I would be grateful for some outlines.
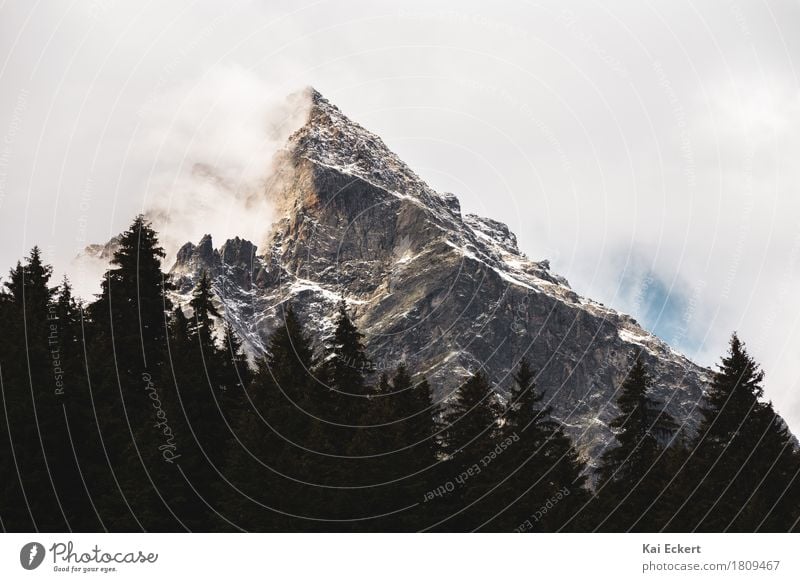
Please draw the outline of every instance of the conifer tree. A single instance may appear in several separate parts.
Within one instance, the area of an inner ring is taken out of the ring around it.
[[[189,321],[186,317],[181,307],[176,307],[173,311],[172,315],[170,319],[169,330],[170,345],[173,347],[173,351],[177,350],[176,354],[187,355],[190,348],[190,340]]]
[[[60,287],[56,303],[56,318],[58,322],[58,335],[60,352],[68,366],[80,362],[82,354],[81,339],[81,332],[82,306],[74,297],[69,279],[65,276]],[[77,369],[83,367],[78,364]],[[72,370],[73,374],[78,370]]]
[[[95,531],[102,528],[102,516],[98,516],[87,491],[86,476],[92,469],[102,465],[102,456],[86,381],[82,324],[83,316],[81,303],[74,298],[69,280],[64,276],[54,307],[50,308],[50,349],[56,383],[55,400],[57,406],[54,414],[59,417],[55,423],[54,429],[49,435],[49,455],[54,461],[54,474],[57,488],[63,495],[63,504],[72,531]]]
[[[226,321],[222,343],[222,358],[220,380],[229,398],[239,401],[243,390],[249,385],[252,375],[246,354],[243,347],[243,343],[234,330],[230,323]]]
[[[178,382],[179,404],[183,411],[184,431],[187,437],[187,451],[182,466],[184,472],[190,479],[198,499],[195,508],[186,508],[192,517],[205,514],[203,505],[217,506],[222,492],[218,484],[225,462],[227,445],[231,435],[230,427],[237,404],[236,398],[229,398],[225,385],[227,381],[226,352],[217,345],[214,331],[215,323],[221,316],[214,303],[214,293],[208,274],[202,270],[189,302],[192,312],[191,319],[187,321],[176,314],[178,327],[188,327],[189,364],[178,376],[183,380]],[[195,521],[196,527],[207,528],[209,524]],[[211,528],[224,527],[223,523],[215,523]]]
[[[477,503],[483,499],[492,484],[491,471],[484,471],[488,467],[481,461],[495,445],[495,439],[499,431],[498,418],[500,409],[489,380],[485,373],[478,371],[459,388],[455,398],[449,402],[443,416],[442,441],[442,451],[448,461],[441,464],[438,478],[444,488],[443,500],[439,505],[445,518],[441,528],[447,531],[469,531],[481,524],[481,518],[485,509]]]
[[[247,398],[246,391],[253,378],[253,372],[250,365],[241,340],[230,323],[226,321],[219,356],[219,361],[217,373],[217,381],[219,385],[218,395],[222,413],[227,431],[222,441],[228,446],[233,437],[232,431],[235,424],[245,409]]]
[[[394,387],[385,373],[379,377],[377,385],[368,390],[366,398],[358,399],[330,392],[331,400],[344,410],[356,404],[360,415],[354,422],[346,422],[353,425],[347,428],[328,426],[324,430],[336,439],[339,434],[348,440],[348,444],[341,458],[322,460],[324,464],[331,466],[332,473],[342,485],[360,487],[355,490],[344,489],[331,493],[335,496],[334,505],[340,518],[357,517],[373,517],[358,524],[358,531],[383,531],[397,529],[395,516],[379,517],[390,513],[397,508],[398,452],[398,430],[393,408],[394,404]]]
[[[92,323],[89,366],[94,400],[108,462],[109,480],[101,487],[100,502],[111,528],[118,530],[145,530],[168,531],[187,528],[180,518],[180,504],[192,494],[190,490],[178,490],[186,484],[179,471],[185,436],[177,433],[180,410],[169,404],[175,401],[173,376],[167,365],[167,332],[168,314],[172,308],[168,295],[172,286],[160,269],[164,252],[151,225],[140,214],[121,236],[97,300],[88,308]]]
[[[91,307],[92,318],[98,323],[104,340],[112,343],[118,357],[124,357],[125,365],[139,369],[147,368],[151,373],[163,364],[166,333],[166,314],[173,308],[167,294],[173,286],[161,271],[161,262],[165,254],[158,241],[157,233],[143,216],[139,214],[119,239],[119,246],[111,261],[112,267],[105,276],[98,299]]]
[[[655,504],[666,481],[664,470],[666,459],[664,453],[665,447],[672,442],[676,427],[674,420],[659,403],[652,399],[650,392],[653,382],[640,354],[636,354],[634,363],[621,387],[618,400],[619,414],[610,424],[615,433],[616,446],[607,450],[602,456],[598,476],[599,521],[598,528],[611,531],[658,531],[665,525],[658,520],[659,509]]]
[[[215,347],[213,332],[213,319],[221,317],[213,302],[214,293],[207,272],[203,269],[199,280],[192,293],[192,298],[189,303],[193,311],[192,321],[190,327],[190,334],[196,338],[200,346],[211,355]]]
[[[422,493],[420,487],[429,477],[430,467],[437,462],[438,449],[436,438],[436,427],[434,419],[439,413],[438,407],[434,406],[432,399],[432,390],[426,378],[414,379],[405,364],[401,364],[396,371],[390,388],[393,392],[392,403],[392,417],[395,421],[393,428],[394,433],[393,440],[395,449],[405,449],[402,454],[401,469],[404,475],[416,475],[409,483],[409,488],[415,488],[414,498],[419,499]]]
[[[495,495],[497,511],[487,523],[487,528],[502,531],[579,531],[585,528],[588,516],[580,515],[589,498],[585,485],[585,467],[569,437],[565,434],[561,424],[552,418],[552,407],[542,405],[544,394],[538,391],[535,384],[535,373],[527,360],[522,358],[514,376],[515,385],[505,409],[501,440],[505,446],[494,463],[496,479],[499,483],[499,492]]]
[[[286,514],[306,515],[314,503],[315,488],[303,484],[322,478],[310,468],[315,458],[314,448],[322,445],[313,441],[318,433],[313,424],[311,394],[317,383],[311,372],[315,367],[310,340],[292,307],[288,306],[285,311],[283,325],[277,328],[270,338],[266,356],[261,359],[248,389],[243,408],[235,424],[234,441],[230,445],[228,469],[232,482],[242,493],[230,488],[225,493],[225,507],[232,520],[249,530],[268,530],[293,529],[298,527]]]
[[[685,475],[689,492],[678,514],[670,525],[672,529],[695,531],[754,531],[758,530],[787,531],[796,526],[798,508],[787,499],[787,494],[796,493],[797,460],[790,433],[776,415],[770,403],[762,402],[764,373],[737,336],[733,333],[727,355],[723,357],[702,410],[703,419],[692,449]]]
[[[347,309],[346,303],[343,298],[339,304],[334,334],[328,342],[326,364],[328,372],[328,378],[331,388],[345,395],[367,396],[367,389],[364,376],[370,368],[371,363],[364,346],[363,335],[357,328],[351,319]]]
[[[53,355],[58,356],[57,318],[54,301],[56,288],[50,286],[52,268],[43,262],[40,250],[34,246],[23,265],[18,263],[6,284],[4,327],[3,332],[8,338],[2,345],[3,351],[0,355],[4,406],[3,431],[7,436],[9,448],[3,455],[0,468],[8,478],[2,480],[3,528],[12,531],[62,531],[68,528],[69,516],[55,477],[55,460],[52,455],[54,438],[59,435],[63,415],[58,391],[60,386]]]
[[[364,475],[359,472],[360,459],[354,452],[354,441],[363,439],[364,432],[361,424],[368,408],[371,390],[365,378],[372,365],[365,348],[363,336],[348,313],[346,303],[343,298],[339,303],[334,332],[325,342],[325,355],[318,374],[322,383],[315,383],[311,388],[309,405],[314,417],[309,431],[313,446],[308,448],[316,453],[306,455],[309,466],[313,466],[318,478],[314,481],[323,485],[311,494],[318,512],[325,515],[330,522],[320,524],[322,529],[340,531],[346,527],[355,528],[359,522],[352,521],[366,514],[353,488],[365,485]]]
[[[33,526],[30,514],[26,511],[23,487],[16,475],[14,440],[14,426],[10,424],[10,417],[3,413],[0,417],[0,473],[6,476],[0,483],[0,514],[3,518],[4,531],[29,531]],[[12,379],[11,368],[11,361],[16,358],[14,348],[17,336],[13,335],[13,301],[4,284],[0,286],[0,328],[4,332],[0,334],[0,403],[5,411],[14,411],[19,407],[18,400],[22,398],[21,391]]]
[[[432,390],[426,378],[414,379],[406,365],[400,365],[395,373],[390,388],[393,393],[391,400],[391,449],[395,453],[386,459],[392,470],[385,473],[392,479],[401,478],[387,493],[392,496],[391,510],[410,508],[395,516],[388,527],[405,531],[416,531],[422,529],[432,522],[425,500],[425,495],[435,487],[439,462],[435,418],[440,414],[432,399]]]

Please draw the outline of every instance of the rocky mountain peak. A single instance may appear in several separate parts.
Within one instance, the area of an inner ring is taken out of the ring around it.
[[[214,252],[212,236],[209,234],[205,234],[201,239],[195,249],[195,253],[199,260],[203,262],[209,263],[214,260]]]
[[[519,249],[516,235],[501,221],[462,212],[457,195],[436,192],[387,147],[383,140],[349,118],[314,89],[306,89],[306,102],[311,101],[307,122],[295,132],[273,162],[274,176],[263,193],[276,205],[277,220],[265,229],[265,246],[260,256],[254,244],[236,237],[214,251],[210,236],[183,247],[171,272],[178,285],[177,302],[186,301],[201,269],[209,271],[224,314],[254,356],[263,353],[271,333],[281,324],[282,305],[290,303],[315,339],[325,338],[332,330],[338,301],[344,297],[364,335],[377,370],[392,370],[403,360],[430,380],[438,398],[446,399],[468,374],[480,368],[488,373],[500,391],[509,390],[514,369],[524,356],[538,372],[537,385],[547,391],[549,403],[590,460],[595,460],[612,437],[607,421],[616,414],[615,391],[628,369],[632,352],[642,352],[658,382],[655,393],[690,432],[697,422],[696,406],[707,380],[707,371],[690,362],[627,316],[576,294],[564,279],[551,271],[548,261],[532,261]]]
[[[399,157],[388,148],[381,138],[350,119],[315,89],[309,87],[304,91],[311,103],[307,122],[289,138],[287,148],[295,158],[305,159],[359,178],[392,192],[427,197],[435,194]]]
[[[210,271],[214,270],[219,260],[219,256],[213,247],[213,241],[211,235],[205,234],[196,245],[190,242],[185,243],[179,250],[176,256],[176,260],[170,272],[171,274],[192,272],[203,270]]]
[[[219,254],[223,264],[228,265],[242,266],[248,268],[252,266],[257,249],[256,245],[247,240],[237,237],[226,241],[219,250]]]

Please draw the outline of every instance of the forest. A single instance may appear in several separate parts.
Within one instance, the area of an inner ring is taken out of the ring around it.
[[[56,282],[38,247],[11,270],[0,291],[0,529],[9,532],[183,531],[372,532],[797,532],[800,518],[800,454],[794,437],[763,394],[764,374],[735,333],[701,403],[699,429],[686,431],[650,393],[655,381],[640,354],[631,353],[628,375],[617,389],[619,412],[612,424],[615,440],[591,468],[545,402],[548,387],[536,384],[536,372],[524,358],[517,363],[512,390],[500,395],[485,372],[476,369],[456,392],[438,402],[427,379],[402,361],[382,375],[373,371],[372,358],[344,300],[340,303],[331,337],[312,338],[288,303],[277,307],[284,323],[270,336],[266,355],[250,362],[234,329],[225,324],[208,275],[199,276],[188,307],[171,304],[172,283],[162,269],[165,256],[153,227],[140,215],[123,234],[99,294],[88,304],[76,298],[68,280]]]

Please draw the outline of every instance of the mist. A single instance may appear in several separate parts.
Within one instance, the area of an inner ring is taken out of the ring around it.
[[[249,240],[260,247],[266,240],[274,217],[272,203],[264,192],[271,173],[273,156],[307,119],[311,103],[305,90],[300,89],[287,95],[272,95],[269,86],[253,72],[238,66],[217,66],[195,82],[182,84],[146,102],[138,112],[143,128],[131,149],[132,164],[146,169],[137,190],[142,192],[141,211],[159,234],[159,240],[166,254],[164,267],[167,271],[174,261],[177,250],[186,242],[197,242],[204,234],[210,234],[216,246],[235,236]],[[87,299],[99,291],[99,283],[111,257],[82,252],[70,262],[69,275],[79,296]]]
[[[264,191],[270,174],[272,157],[307,119],[310,103],[305,92],[298,91],[288,96],[270,96],[269,86],[252,72],[240,67],[219,67],[212,70],[195,84],[177,87],[142,111],[148,126],[147,133],[137,146],[139,156],[153,156],[152,174],[148,178],[144,198],[144,213],[159,232],[169,263],[180,246],[188,241],[196,242],[203,234],[211,234],[218,245],[235,235],[261,245],[273,220],[273,208]]]

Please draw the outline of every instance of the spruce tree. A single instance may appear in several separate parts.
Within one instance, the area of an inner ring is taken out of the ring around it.
[[[695,531],[788,531],[794,527],[798,514],[796,504],[789,503],[787,494],[796,493],[797,460],[791,435],[775,413],[771,405],[762,401],[764,373],[737,336],[733,333],[727,355],[723,357],[702,410],[703,418],[685,472],[689,492],[680,510],[670,525],[672,529]]]
[[[424,379],[414,380],[405,363],[400,363],[390,380],[387,374],[382,374],[377,385],[364,403],[362,416],[358,427],[353,431],[351,445],[347,452],[357,458],[349,460],[353,481],[365,487],[356,493],[362,514],[374,517],[365,521],[359,529],[373,531],[395,531],[413,529],[412,517],[418,520],[423,517],[417,506],[423,501],[436,460],[435,430],[429,385]]]
[[[171,351],[181,354],[188,355],[191,339],[189,330],[190,326],[189,321],[185,315],[181,307],[176,307],[173,311],[169,325],[169,335]]]
[[[0,461],[3,474],[8,477],[2,482],[3,526],[7,531],[63,531],[70,528],[68,507],[57,485],[64,471],[56,472],[55,443],[62,437],[63,417],[60,389],[63,375],[58,373],[59,366],[57,313],[54,300],[57,289],[49,285],[53,268],[44,263],[39,248],[34,246],[23,265],[18,263],[5,284],[4,310],[3,351],[0,355],[0,370],[3,392],[3,431],[8,439],[8,448]]]
[[[353,322],[347,310],[346,302],[342,299],[339,304],[334,333],[328,342],[326,364],[328,372],[328,380],[331,388],[344,395],[350,395],[358,397],[367,395],[365,375],[370,369],[371,363],[364,346],[364,337]]]
[[[202,270],[199,280],[192,293],[192,298],[189,303],[193,311],[192,321],[190,327],[190,334],[194,336],[202,349],[212,353],[212,347],[217,348],[214,344],[213,324],[213,320],[221,317],[213,302],[214,293],[212,289],[211,282],[205,270]]]
[[[227,431],[222,441],[228,447],[233,437],[233,427],[245,409],[247,399],[246,390],[253,378],[253,372],[250,365],[241,340],[230,323],[226,321],[219,356],[217,379],[219,386],[218,396],[223,417]]]
[[[408,368],[404,364],[397,369],[391,384],[392,421],[391,430],[393,455],[388,460],[393,470],[387,473],[393,479],[401,478],[391,489],[392,509],[408,508],[394,518],[391,527],[407,531],[417,531],[432,523],[425,499],[426,494],[438,485],[436,479],[439,468],[438,448],[436,438],[437,428],[435,420],[439,415],[438,407],[433,404],[431,387],[425,378],[413,378]]]
[[[191,319],[187,321],[181,313],[174,316],[178,327],[186,327],[188,334],[188,366],[184,366],[178,375],[179,406],[183,413],[183,431],[187,439],[187,450],[182,465],[183,472],[191,481],[193,490],[198,498],[194,508],[187,507],[188,519],[196,528],[209,529],[218,529],[227,527],[225,520],[214,519],[209,522],[197,518],[208,514],[204,504],[215,508],[220,505],[224,489],[219,484],[226,460],[228,444],[231,436],[231,425],[239,409],[242,394],[235,395],[237,385],[232,386],[229,394],[226,385],[231,381],[226,346],[221,348],[217,345],[214,330],[217,321],[221,316],[214,303],[214,294],[208,274],[202,270],[189,302],[192,312]],[[228,336],[226,342],[235,342],[235,338]],[[246,373],[244,368],[236,373]]]
[[[544,394],[538,391],[535,384],[535,373],[526,359],[522,359],[514,375],[515,385],[505,409],[501,437],[504,446],[495,463],[495,478],[499,490],[496,496],[496,511],[487,522],[486,529],[505,531],[579,531],[585,528],[587,516],[581,515],[589,498],[585,485],[585,467],[569,437],[565,434],[561,424],[552,418],[552,407],[542,405]]]
[[[202,271],[199,279],[193,291],[189,305],[192,309],[192,315],[188,326],[189,338],[192,345],[192,367],[185,371],[186,381],[181,388],[181,400],[186,412],[196,444],[200,447],[202,456],[208,456],[211,463],[219,463],[227,432],[224,426],[224,416],[221,409],[222,387],[221,378],[223,353],[217,346],[214,331],[215,320],[222,317],[214,304],[214,293],[206,272]]]
[[[439,484],[435,490],[441,492],[441,502],[431,504],[438,508],[442,523],[437,529],[448,531],[470,531],[482,523],[488,501],[483,499],[492,484],[491,471],[484,459],[494,447],[499,431],[498,419],[500,408],[489,380],[485,373],[478,371],[469,378],[458,390],[454,399],[447,403],[442,420],[442,452],[448,461],[441,464],[438,473]]]
[[[221,381],[228,398],[239,401],[243,391],[250,382],[252,375],[246,354],[243,347],[243,342],[238,336],[230,323],[226,321],[221,349],[222,353],[221,374]]]
[[[173,287],[161,270],[161,262],[165,255],[159,243],[157,233],[143,216],[139,215],[119,238],[119,245],[111,261],[112,268],[106,272],[98,299],[91,307],[92,319],[97,322],[104,339],[112,344],[117,356],[126,365],[126,372],[137,372],[145,369],[152,373],[165,362],[166,314],[173,308],[167,294]]]
[[[331,464],[342,485],[360,487],[354,491],[345,489],[335,492],[335,505],[341,518],[356,517],[370,518],[358,523],[358,531],[382,531],[398,529],[395,516],[379,517],[390,513],[397,508],[397,464],[398,431],[393,409],[394,389],[386,374],[381,374],[377,385],[368,390],[367,397],[362,399],[348,398],[336,393],[331,394],[332,400],[344,407],[352,407],[351,402],[357,404],[360,415],[347,430],[340,427],[327,427],[327,433],[343,435],[349,442],[342,458],[325,460],[325,464]]]
[[[318,385],[312,374],[315,364],[310,340],[292,307],[287,306],[283,323],[270,337],[266,356],[259,361],[234,428],[233,442],[229,444],[227,471],[233,485],[225,490],[225,514],[242,527],[255,531],[296,530],[308,524],[293,521],[287,514],[303,515],[318,509],[315,499],[316,488],[304,484],[320,480],[325,476],[313,470],[315,447],[322,446],[314,441],[318,434],[313,418],[315,411],[311,394]]]
[[[599,470],[597,491],[599,519],[598,528],[607,531],[658,531],[665,525],[659,520],[660,511],[656,504],[666,481],[664,448],[672,441],[676,428],[674,420],[659,403],[650,396],[653,381],[640,354],[635,354],[634,363],[620,389],[620,395],[617,401],[619,413],[610,423],[617,445],[603,453]]]
[[[355,488],[368,484],[358,469],[363,465],[354,450],[359,446],[353,444],[364,437],[363,419],[368,409],[371,392],[366,377],[372,365],[366,353],[363,336],[347,312],[346,302],[342,299],[338,306],[334,332],[325,342],[324,358],[318,374],[321,383],[315,382],[311,388],[309,406],[314,413],[309,433],[313,444],[309,449],[315,452],[305,455],[319,477],[313,481],[322,485],[311,493],[312,507],[329,521],[320,523],[320,529],[334,531],[357,528],[363,522],[354,521],[367,515]]]
[[[167,364],[167,325],[171,304],[167,293],[173,288],[160,268],[164,253],[159,243],[157,234],[143,216],[138,216],[119,238],[119,243],[101,287],[101,293],[88,310],[92,321],[88,368],[91,372],[92,395],[108,460],[108,474],[98,497],[111,529],[170,531],[187,528],[180,516],[180,504],[193,495],[179,471],[186,435],[177,433],[180,410],[174,407],[174,380]]]
[[[63,495],[65,511],[72,531],[96,531],[102,528],[102,516],[98,514],[89,496],[87,477],[98,467],[102,466],[103,460],[86,380],[83,335],[83,309],[81,303],[74,298],[69,280],[64,277],[55,302],[55,310],[51,309],[51,330],[54,340],[50,346],[57,383],[56,400],[59,410],[55,411],[59,418],[56,424],[57,429],[50,434],[50,456],[54,459],[56,487]]]

